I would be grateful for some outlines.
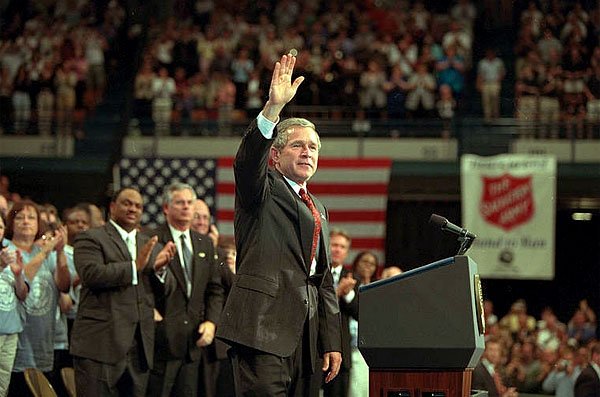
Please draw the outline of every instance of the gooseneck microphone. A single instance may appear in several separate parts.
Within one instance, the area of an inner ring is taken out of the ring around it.
[[[466,229],[456,225],[450,222],[446,218],[436,214],[432,214],[430,218],[429,223],[433,224],[440,227],[442,231],[447,231],[454,234],[458,235],[458,240],[461,244],[458,251],[458,255],[464,255],[471,245],[477,236]]]
[[[461,237],[466,237],[474,240],[477,236],[466,229],[452,223],[446,218],[436,214],[432,214],[430,218],[429,222],[435,225],[439,225],[442,230],[450,232],[457,235]]]

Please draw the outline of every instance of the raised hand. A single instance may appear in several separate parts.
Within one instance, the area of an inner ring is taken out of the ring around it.
[[[14,251],[15,256],[15,260],[14,261],[10,263],[10,267],[16,280],[17,279],[18,279],[22,272],[24,266],[22,257],[21,252],[17,250],[18,251]]]
[[[154,264],[154,270],[157,271],[161,269],[165,266],[174,258],[177,253],[175,244],[171,241],[169,241],[158,254]]]
[[[214,224],[211,224],[209,230],[208,236],[211,240],[215,249],[216,250],[218,243],[219,236],[219,232],[217,228]]]
[[[7,246],[1,250],[0,251],[0,268],[3,269],[7,266],[10,265],[16,261],[16,251],[14,250],[9,250]]]
[[[60,252],[64,247],[67,242],[68,234],[67,230],[66,225],[62,225],[58,228],[57,228],[54,234],[54,238],[56,239],[55,249]]]
[[[340,279],[336,292],[338,296],[338,297],[342,297],[346,295],[352,291],[356,284],[356,280],[353,278],[352,273],[347,273],[344,277]]]
[[[295,95],[299,86],[304,80],[303,76],[297,77],[292,83],[292,77],[296,60],[295,56],[289,55],[283,55],[280,61],[275,64],[269,91],[269,98],[263,110],[263,115],[273,122],[277,121],[280,112],[283,108]]]
[[[46,233],[36,242],[40,247],[46,256],[55,249],[59,240],[55,237],[54,233]]]
[[[145,268],[148,263],[151,253],[154,247],[158,241],[158,236],[154,236],[144,244],[142,248],[138,251],[136,261],[136,270],[140,271]]]

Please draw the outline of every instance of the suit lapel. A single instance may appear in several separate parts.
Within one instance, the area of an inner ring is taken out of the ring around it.
[[[310,210],[306,204],[298,197],[296,201],[298,208],[299,217],[300,235],[301,243],[305,267],[308,271],[310,268],[310,257],[312,249],[312,244],[314,229],[314,223],[312,214]]]
[[[168,266],[171,271],[174,275],[177,282],[180,288],[184,291],[184,295],[187,299],[187,287],[184,274],[182,266],[180,262],[179,252],[178,251],[174,258],[169,264]],[[167,224],[166,223],[161,226],[161,234],[160,238],[165,244],[169,241],[175,241]]]
[[[202,279],[201,275],[203,272],[210,271],[205,265],[206,256],[210,254],[203,250],[201,239],[209,237],[202,237],[197,234],[190,232],[192,243],[192,287],[192,296],[195,290],[194,285]],[[208,242],[212,245],[212,240]]]
[[[312,239],[314,227],[314,222],[312,217],[312,213],[279,172],[275,172],[276,176],[273,182],[278,185],[273,189],[274,199],[290,216],[290,220],[294,223],[298,225],[299,231],[299,243],[301,250],[298,254],[304,263],[303,270],[308,274],[310,267],[310,257],[312,245]]]
[[[120,251],[125,259],[132,260],[132,259],[126,244],[117,230],[110,222],[106,222],[105,229],[107,233],[113,241]],[[136,234],[139,235],[139,233]]]

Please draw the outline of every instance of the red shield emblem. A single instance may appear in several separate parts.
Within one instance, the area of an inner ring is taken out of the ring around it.
[[[531,219],[535,211],[532,190],[532,177],[517,177],[507,174],[497,177],[482,177],[483,189],[480,205],[480,212],[483,218],[489,223],[497,226],[507,231],[527,222]]]

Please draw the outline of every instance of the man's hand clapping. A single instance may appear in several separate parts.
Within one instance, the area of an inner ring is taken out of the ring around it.
[[[356,285],[356,281],[353,277],[352,273],[347,273],[344,277],[340,279],[336,292],[338,297],[342,297],[346,295],[352,291]]]
[[[208,236],[211,239],[213,246],[215,249],[216,250],[218,244],[219,236],[219,232],[217,228],[214,224],[211,224],[209,229]]]
[[[174,258],[177,253],[175,244],[171,241],[169,241],[158,254],[154,264],[154,271],[158,271],[162,269]]]

